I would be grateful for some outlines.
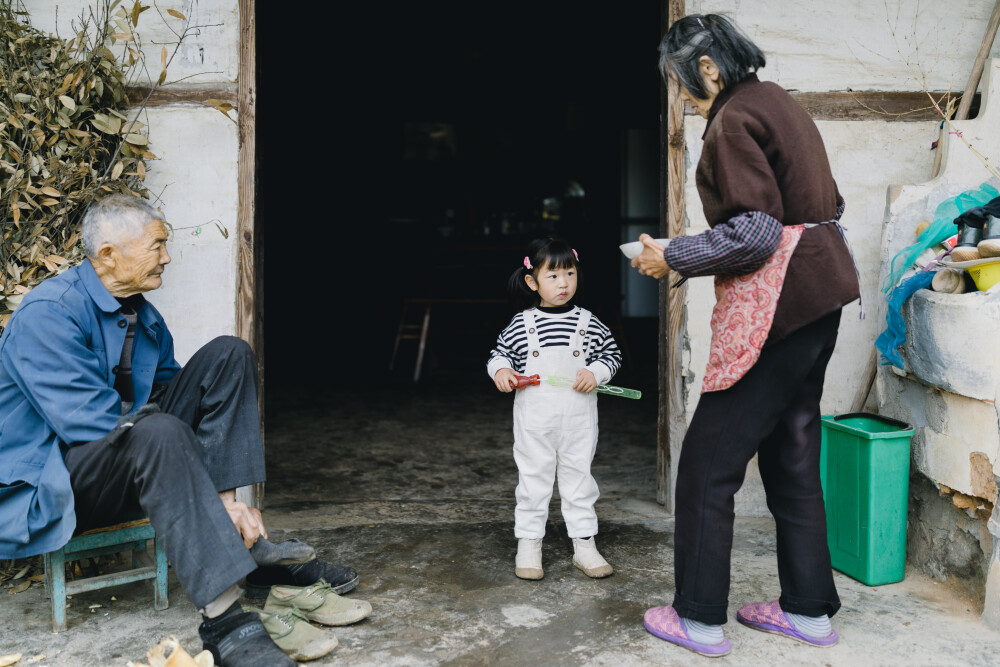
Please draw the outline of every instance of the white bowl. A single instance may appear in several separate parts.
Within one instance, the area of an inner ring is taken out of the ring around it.
[[[641,241],[634,241],[627,243],[621,244],[620,248],[622,252],[628,259],[632,259],[639,255],[645,247]],[[658,243],[666,247],[669,243],[671,239],[653,239]]]

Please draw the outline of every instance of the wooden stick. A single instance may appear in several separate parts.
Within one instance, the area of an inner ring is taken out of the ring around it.
[[[960,101],[958,109],[954,117],[955,120],[964,120],[968,118],[968,114],[985,65],[985,61],[992,47],[1000,22],[1000,0],[997,0],[981,44],[968,82]],[[932,170],[931,178],[935,178],[939,174],[943,158],[944,142],[948,129],[942,125],[939,133]]]
[[[875,380],[877,368],[878,351],[873,345],[862,374],[863,380],[856,393],[851,405],[850,412],[854,413],[863,411],[867,399]]]
[[[955,117],[956,120],[967,120],[970,107],[981,78],[985,63],[993,44],[1000,22],[1000,0],[997,0],[990,18],[971,73]]]
[[[259,378],[258,403],[262,439],[264,435],[264,398],[263,331],[260,296],[262,285],[257,270],[261,239],[254,236],[258,233],[256,222],[256,199],[257,193],[256,172],[257,160],[255,143],[256,57],[255,42],[255,0],[239,0],[240,56],[238,90],[238,193],[237,226],[238,266],[236,304],[236,333],[250,345],[255,354]],[[257,508],[262,508],[264,482],[237,489],[237,500]]]

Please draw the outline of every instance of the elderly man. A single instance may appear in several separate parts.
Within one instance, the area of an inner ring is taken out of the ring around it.
[[[182,369],[174,359],[172,337],[159,313],[141,294],[160,287],[165,266],[171,261],[166,248],[168,229],[161,213],[141,199],[113,194],[92,205],[83,221],[82,234],[87,260],[38,286],[25,297],[0,338],[0,558],[21,558],[58,549],[75,533],[145,513],[164,544],[178,579],[204,618],[198,632],[219,665],[294,665],[271,640],[257,614],[244,612],[238,603],[240,580],[266,595],[270,585],[308,586],[323,578],[332,588],[331,596],[355,588],[359,577],[353,569],[316,560],[314,550],[298,541],[270,544],[259,512],[235,500],[235,488],[264,481],[265,470],[258,418],[255,362],[248,346],[238,338],[219,337],[200,349]],[[370,604],[337,599],[363,618],[370,610]]]

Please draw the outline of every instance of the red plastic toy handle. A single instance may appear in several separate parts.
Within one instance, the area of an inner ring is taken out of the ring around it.
[[[540,384],[540,375],[535,374],[530,376],[525,376],[517,375],[517,388],[522,389],[528,386],[536,386]]]

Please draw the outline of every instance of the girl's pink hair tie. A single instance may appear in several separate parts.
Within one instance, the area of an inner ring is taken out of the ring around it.
[[[523,260],[523,264],[526,269],[530,270],[534,269],[533,268],[530,262],[529,257],[525,256]]]
[[[572,249],[572,251],[578,263],[580,261],[579,258],[577,251],[574,249]]]

